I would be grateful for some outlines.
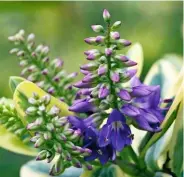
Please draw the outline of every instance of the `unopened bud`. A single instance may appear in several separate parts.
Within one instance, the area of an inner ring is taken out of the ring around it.
[[[94,32],[104,32],[104,30],[103,26],[99,25],[92,25],[91,28],[92,28]]]
[[[103,14],[104,21],[109,22],[110,20],[110,16],[111,18],[110,14],[107,9],[104,9]]]
[[[121,25],[121,21],[116,21],[112,26],[111,30],[112,29],[113,30],[118,29]]]
[[[42,150],[41,153],[40,151],[36,158],[37,161],[46,159],[47,153],[47,151],[46,150]]]
[[[32,33],[33,34],[28,35],[27,40],[28,43],[30,43],[34,41],[35,37],[36,36]]]

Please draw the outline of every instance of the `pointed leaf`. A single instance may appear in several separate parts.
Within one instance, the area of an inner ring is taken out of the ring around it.
[[[49,94],[47,93],[40,88],[35,84],[31,82],[27,81],[23,81],[17,86],[15,91],[14,94],[13,98],[15,105],[15,107],[24,125],[25,125],[26,127],[29,122],[27,116],[25,112],[28,107],[28,98],[32,97],[34,93],[38,94],[39,97],[41,97]],[[74,114],[68,110],[68,106],[64,103],[52,96],[51,95],[51,99],[46,109],[49,110],[51,107],[56,106],[60,109],[60,115],[62,116],[66,116]]]
[[[172,140],[169,146],[169,156],[171,160],[170,161],[170,165],[171,171],[175,173],[177,176],[181,176],[183,165],[183,101],[180,105],[176,119],[174,126],[174,130],[172,136]]]
[[[149,71],[144,81],[145,84],[150,85],[160,85],[162,98],[171,97],[173,97],[176,93],[176,89],[179,89],[177,88],[172,90],[167,88],[169,88],[172,87],[176,81],[176,77],[177,79],[181,70],[182,64],[182,58],[176,55],[166,55],[160,60],[153,64],[153,65]]]
[[[16,88],[21,82],[25,81],[25,79],[21,77],[13,76],[12,75],[9,79],[9,85],[12,92],[13,94]]]

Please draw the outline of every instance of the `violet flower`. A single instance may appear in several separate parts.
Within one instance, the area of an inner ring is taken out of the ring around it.
[[[100,146],[100,147],[104,147],[110,144],[114,147],[113,148],[117,150],[117,151],[121,151],[124,147],[131,144],[132,142],[131,136],[131,131],[129,127],[126,123],[126,120],[124,116],[119,110],[115,109],[114,109],[110,115],[107,121],[107,124],[104,125],[100,132],[98,141]]]

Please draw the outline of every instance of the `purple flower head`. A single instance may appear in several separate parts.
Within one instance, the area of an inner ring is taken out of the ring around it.
[[[116,40],[120,39],[120,35],[119,32],[111,32],[110,34],[112,39]]]
[[[128,91],[124,89],[121,89],[118,94],[118,96],[122,99],[126,101],[130,101],[131,99],[131,97]]]
[[[76,100],[73,104],[73,105],[69,107],[69,110],[77,113],[81,113],[94,112],[95,110],[95,109],[94,105],[85,98],[85,99]]]
[[[111,56],[113,52],[114,51],[110,48],[106,48],[105,51],[105,55],[107,56]]]
[[[120,78],[119,73],[115,72],[111,74],[111,80],[116,83],[120,81]]]
[[[105,98],[109,95],[109,88],[108,90],[107,86],[104,85],[100,87],[99,91],[98,96],[100,99]]]
[[[121,109],[121,110],[123,114],[128,116],[131,117],[134,122],[135,126],[139,127],[138,128],[152,132],[157,132],[161,130],[160,127],[160,125],[164,118],[162,110],[159,108],[160,98],[160,87],[158,86],[146,86],[140,83],[141,82],[137,79],[135,79],[133,83],[133,91],[132,94],[140,96],[133,99],[131,104],[125,104]],[[137,90],[140,86],[144,88],[140,88],[141,92]],[[135,86],[136,88],[136,90],[134,90]]]
[[[114,109],[108,118],[107,123],[102,128],[99,134],[99,140],[98,138],[99,146],[101,147],[105,147],[110,144],[114,147],[113,148],[117,150],[117,151],[121,151],[124,147],[131,144],[132,142],[131,136],[131,131],[129,127],[126,123],[125,117],[124,116],[119,110],[115,109]]]
[[[110,160],[115,160],[116,155],[115,151],[111,145],[110,144],[105,147],[101,147],[99,146],[97,141],[99,134],[97,130],[93,127],[88,127],[88,128],[85,133],[84,142],[84,147],[87,148],[91,149],[92,151],[91,155],[84,158],[86,159],[83,160],[88,161],[92,161],[98,158],[100,160],[101,164],[105,164],[106,163]]]

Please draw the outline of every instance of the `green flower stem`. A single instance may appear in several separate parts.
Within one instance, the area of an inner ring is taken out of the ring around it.
[[[110,86],[110,92],[113,96],[113,100],[114,108],[118,108],[117,99],[117,97],[115,93],[115,89],[113,87],[113,80],[112,82],[110,74],[111,68],[111,56],[107,56],[107,68],[108,66],[107,71],[107,75],[109,80]],[[110,37],[111,28],[110,25],[110,21],[108,21],[107,24],[107,34],[106,39],[107,37],[106,46],[108,48],[109,48],[111,44]]]

